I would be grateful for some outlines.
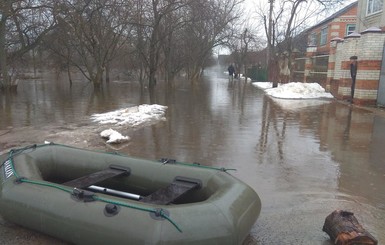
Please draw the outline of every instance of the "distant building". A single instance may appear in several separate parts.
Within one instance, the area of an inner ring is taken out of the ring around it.
[[[229,65],[229,64],[233,62],[230,55],[218,55],[218,63],[219,65],[224,67]]]

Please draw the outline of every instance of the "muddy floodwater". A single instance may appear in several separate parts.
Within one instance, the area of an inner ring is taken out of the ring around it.
[[[52,77],[43,74],[41,79],[21,81],[16,94],[0,94],[0,151],[4,152],[11,148],[47,141],[98,150],[117,151],[133,156],[151,159],[169,158],[184,162],[198,162],[202,164],[237,169],[231,173],[251,186],[259,195],[262,201],[261,213],[244,244],[278,245],[287,244],[308,244],[331,245],[328,235],[321,230],[326,217],[337,208],[353,212],[361,225],[375,237],[381,244],[385,244],[385,114],[383,110],[353,106],[333,100],[283,100],[270,98],[249,82],[235,80],[231,84],[220,70],[206,73],[202,81],[197,83],[181,82],[168,86],[158,82],[155,94],[151,97],[146,89],[141,94],[139,83],[115,80],[100,91],[94,91],[91,85],[77,79],[70,89],[66,81],[52,82]],[[90,120],[90,115],[148,103],[154,103],[167,106],[166,121],[134,128],[100,125]],[[38,233],[19,227],[0,218],[0,244],[52,244],[65,243]],[[101,130],[112,128],[131,138],[129,142],[117,145],[108,145],[99,135]]]

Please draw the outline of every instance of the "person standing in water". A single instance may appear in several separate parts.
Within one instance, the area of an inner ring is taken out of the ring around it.
[[[235,70],[234,66],[231,64],[230,65],[228,68],[229,78],[230,76],[231,81],[233,81],[233,78]]]
[[[357,63],[357,56],[351,56],[350,59],[350,72],[352,81],[351,88],[351,97],[350,102],[353,103],[354,95],[355,86],[357,71],[358,66]]]

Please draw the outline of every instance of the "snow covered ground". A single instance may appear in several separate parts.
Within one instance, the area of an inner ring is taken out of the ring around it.
[[[316,106],[328,103],[330,103],[331,99],[334,98],[332,94],[327,92],[317,83],[303,83],[295,82],[284,84],[279,84],[277,88],[272,88],[272,82],[253,82],[252,85],[262,90],[273,99],[273,101],[284,109],[289,110],[299,110],[306,107]]]

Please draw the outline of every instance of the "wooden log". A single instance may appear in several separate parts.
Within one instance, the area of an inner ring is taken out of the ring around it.
[[[340,210],[336,210],[326,217],[325,222],[323,227],[323,231],[327,233],[335,245],[377,245],[378,241],[367,231],[360,225],[358,221],[352,212]]]

